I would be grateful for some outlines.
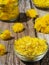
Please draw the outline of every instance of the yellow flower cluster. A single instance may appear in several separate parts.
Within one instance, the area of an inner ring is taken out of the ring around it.
[[[0,0],[0,4],[9,4],[7,3],[11,0]]]
[[[48,34],[49,32],[49,14],[47,14],[43,16],[38,18],[35,20],[35,24],[34,28],[39,32]]]
[[[16,2],[14,1],[18,2],[18,0],[0,0],[0,4],[6,4],[4,5],[11,3],[12,2]]]
[[[34,18],[38,15],[35,9],[30,9],[26,11],[26,15],[29,17]]]
[[[10,39],[11,37],[11,32],[9,30],[5,30],[0,34],[0,38],[4,40]]]
[[[48,47],[45,40],[36,38],[33,38],[29,36],[24,36],[26,37],[23,37],[17,40],[15,40],[14,46],[14,50],[17,51],[15,52],[27,58],[32,59],[39,55],[44,53],[44,51],[45,53]]]
[[[0,1],[0,20],[11,20],[16,19],[16,16],[17,18],[19,14],[18,1],[19,0],[3,0],[5,1],[1,0]]]
[[[49,0],[32,0],[37,7],[45,8],[49,8]]]
[[[0,42],[0,56],[4,55],[6,51],[6,47],[2,44]]]
[[[21,23],[15,23],[12,27],[13,31],[16,32],[20,32],[24,29],[24,25]]]

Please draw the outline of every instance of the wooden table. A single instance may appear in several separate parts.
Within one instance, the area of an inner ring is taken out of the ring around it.
[[[34,8],[36,9],[39,15],[40,16],[44,15],[44,14],[49,12],[49,10],[47,11],[38,9],[32,4],[31,0],[19,0],[19,4],[20,12],[21,13],[19,17],[19,20],[17,21],[20,21],[24,24],[25,28],[25,30],[19,33],[14,33],[11,28],[14,23],[17,23],[15,22],[4,22],[0,21],[0,29],[5,30],[5,29],[9,29],[12,33],[12,35],[14,38],[10,40],[5,41],[1,40],[0,39],[0,43],[6,44],[5,45],[6,47],[8,52],[10,52],[5,55],[0,57],[0,65],[49,65],[49,51],[47,54],[41,61],[29,63],[23,62],[18,58],[17,57],[14,52],[13,48],[14,40],[20,38],[24,36],[29,35],[33,37],[37,36],[35,31],[33,27],[34,25],[33,26],[34,22],[33,24],[33,19],[30,19],[25,16],[25,12],[27,9]]]

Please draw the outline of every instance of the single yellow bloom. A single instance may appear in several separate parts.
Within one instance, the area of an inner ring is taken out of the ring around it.
[[[0,38],[4,40],[12,38],[11,37],[11,32],[9,30],[5,30],[0,34]]]
[[[6,51],[6,47],[2,44],[0,42],[0,56],[4,55]]]
[[[26,57],[27,58],[32,59],[36,57],[34,56],[37,56],[44,53],[44,51],[45,53],[48,47],[48,45],[47,45],[45,40],[37,38],[33,38],[29,36],[24,36],[26,37],[23,37],[17,40],[15,40],[14,47],[15,52],[21,55]]]
[[[13,31],[16,32],[20,32],[24,29],[24,25],[21,23],[15,23],[12,27]]]
[[[32,18],[34,18],[38,15],[36,10],[34,9],[30,9],[26,11],[26,15]]]

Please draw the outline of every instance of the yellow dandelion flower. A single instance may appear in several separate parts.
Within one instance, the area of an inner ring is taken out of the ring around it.
[[[11,32],[9,30],[5,30],[0,34],[0,38],[4,40],[12,38],[11,37]]]
[[[34,18],[38,15],[36,10],[34,9],[30,9],[26,11],[26,15],[29,17]]]
[[[6,51],[6,47],[2,44],[0,42],[0,56],[4,55]]]
[[[15,23],[12,27],[13,31],[16,32],[20,32],[24,29],[24,25],[21,23]]]

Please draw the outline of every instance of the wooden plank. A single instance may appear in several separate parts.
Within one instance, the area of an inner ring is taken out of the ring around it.
[[[17,56],[16,56],[14,52],[13,52],[12,56],[13,54],[13,65],[26,65],[22,62],[21,61]],[[22,0],[21,1],[20,5],[19,3],[20,8],[20,12],[24,13],[24,4],[23,3],[25,2]],[[15,39],[22,37],[24,35],[22,31],[21,33],[13,33],[15,37]],[[20,14],[20,20],[22,18]],[[9,24],[12,26],[14,24]],[[23,5],[23,8],[22,6]],[[11,29],[11,28],[10,27],[10,29]],[[11,50],[12,50],[12,49],[11,48]]]
[[[24,15],[25,9],[25,4],[24,6],[25,1],[23,0],[21,0],[20,7],[20,11],[21,15],[20,13],[19,23],[21,20],[22,24],[24,21],[24,17],[25,19]],[[24,29],[22,32],[18,33],[18,38],[20,38],[24,36],[25,36],[24,31]],[[20,65],[26,65],[20,60],[19,59]]]
[[[1,21],[0,23],[2,23],[0,25],[2,30],[9,29],[9,24]],[[3,55],[5,56],[1,56],[0,61],[0,63],[1,61],[3,65],[7,65],[7,55]],[[6,41],[0,40],[0,43],[3,43],[6,47],[6,48],[8,52],[8,47],[7,49],[8,45],[8,41]]]
[[[33,19],[29,19],[31,20],[27,21],[29,33],[30,36],[35,37],[36,35],[35,34],[34,25],[33,21],[34,23]],[[25,0],[27,1],[26,4],[26,9],[25,10],[32,8],[31,7],[31,5],[30,0]],[[40,65],[40,62],[36,62],[34,63],[35,62],[28,64],[30,65]],[[27,3],[28,3],[28,4],[27,5]],[[29,8],[28,9],[28,7],[29,7]]]
[[[10,24],[10,30],[12,33],[13,39],[9,41],[11,47],[10,50],[11,52],[9,57],[10,61],[9,60],[10,64],[11,65],[19,65],[18,62],[17,58],[14,51],[14,45],[13,47],[15,39],[17,39],[17,34],[13,32],[12,27],[14,23],[14,22]],[[12,59],[12,60],[11,61],[11,59]]]
[[[49,61],[48,63],[49,59],[49,50],[48,52],[44,58],[40,61],[40,65],[49,65]],[[32,3],[31,1],[32,7],[34,7],[36,9],[39,15],[39,17],[49,13],[49,10],[44,10],[36,8]],[[38,35],[37,36],[38,38]],[[44,38],[44,37],[43,36],[43,38]]]
[[[13,48],[14,40],[12,39],[7,41],[9,41],[8,49],[9,53],[7,56],[7,64],[10,65],[14,65],[13,60]],[[12,29],[11,31],[12,25],[11,24],[13,23],[9,23],[9,29],[12,34]]]
[[[33,19],[31,19],[27,18],[28,22],[27,20],[28,31],[30,36],[35,37],[35,34],[34,25],[33,21],[34,23]],[[26,5],[25,10],[26,13],[26,10],[31,9],[31,5],[30,0],[26,0],[26,2],[25,7]]]
[[[3,56],[2,57],[0,56],[0,64],[2,64],[3,65],[4,64],[5,65],[6,56]],[[3,26],[3,22],[0,21],[0,29],[2,29],[2,26]],[[2,43],[2,41],[0,40],[0,43]],[[3,58],[3,57],[5,57]],[[3,43],[4,44],[4,43]],[[4,58],[5,58],[5,59]]]

